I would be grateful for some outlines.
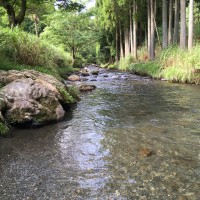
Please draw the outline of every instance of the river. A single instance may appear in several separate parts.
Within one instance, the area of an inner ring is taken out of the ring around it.
[[[68,115],[64,121],[37,129],[14,129],[12,138],[0,139],[0,200],[20,200],[24,199],[39,200],[66,200],[70,199],[77,200],[85,199],[90,200],[98,199],[103,200],[124,200],[128,199],[149,200],[198,200],[200,195],[200,87],[193,85],[174,84],[143,78],[127,73],[102,71],[95,82],[87,81],[96,85],[97,89],[81,96],[81,100]]]

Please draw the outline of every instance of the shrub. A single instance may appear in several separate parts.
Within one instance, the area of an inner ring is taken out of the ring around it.
[[[8,125],[7,127],[4,123],[0,122],[0,135],[6,135],[7,134],[9,130]]]
[[[194,72],[198,69],[200,69],[200,45],[196,45],[191,51],[181,49],[178,47],[172,47],[172,46],[166,49],[161,51],[159,56],[155,61],[151,62],[150,61],[142,63],[132,64],[130,66],[130,70],[141,75],[148,75],[153,77],[154,78],[163,78],[173,82],[194,83],[195,83],[199,84],[200,80],[200,74]]]
[[[118,64],[119,71],[120,70],[126,71],[130,69],[130,64],[136,61],[134,59],[131,55],[125,58],[120,59],[120,60]]]
[[[195,80],[194,73],[195,69],[200,69],[200,45],[196,45],[193,49],[189,51],[181,49],[177,47],[170,47],[162,52],[158,61],[162,69],[161,76],[169,80],[171,80],[177,82],[196,82]],[[198,78],[198,74],[196,78]]]
[[[71,61],[70,56],[60,48],[57,48],[45,41],[35,36],[25,32],[19,30],[19,29],[15,28],[14,30],[6,29],[1,29],[0,32],[0,54],[3,55],[8,58],[12,61],[16,61],[21,64],[30,66],[35,67],[35,66],[39,66],[55,71],[60,67],[65,67],[70,65]]]

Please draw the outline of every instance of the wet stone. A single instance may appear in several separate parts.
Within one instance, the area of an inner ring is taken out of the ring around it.
[[[153,155],[154,153],[155,155],[154,151],[148,148],[141,148],[140,150],[139,148],[138,155],[141,157],[149,157]]]
[[[76,75],[72,75],[68,77],[68,80],[71,81],[80,81],[80,79],[81,81],[80,76]]]

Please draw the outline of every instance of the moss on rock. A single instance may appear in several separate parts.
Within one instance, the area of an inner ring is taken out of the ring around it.
[[[78,93],[75,88],[71,87],[70,86],[67,90],[64,88],[58,88],[58,90],[61,95],[63,99],[64,103],[69,104],[73,104],[77,102],[78,98]]]
[[[0,135],[4,135],[3,136],[7,135],[9,131],[9,127],[4,123],[0,121]]]

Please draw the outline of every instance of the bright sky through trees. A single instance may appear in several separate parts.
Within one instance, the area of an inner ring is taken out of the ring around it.
[[[87,9],[88,9],[95,6],[95,0],[90,0],[86,5]]]

